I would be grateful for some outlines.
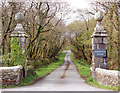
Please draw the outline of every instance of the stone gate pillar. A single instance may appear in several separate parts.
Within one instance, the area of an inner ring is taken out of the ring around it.
[[[94,32],[92,36],[91,35],[92,39],[92,49],[93,53],[92,51],[92,57],[93,67],[92,68],[93,80],[95,80],[95,68],[100,68],[107,69],[107,43],[108,43],[107,39],[108,35],[105,30],[101,23],[101,22],[103,18],[103,12],[102,11],[98,11],[95,15],[95,19],[97,22],[97,24],[94,30]]]

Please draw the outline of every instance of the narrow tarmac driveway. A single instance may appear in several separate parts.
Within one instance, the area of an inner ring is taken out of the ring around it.
[[[43,79],[42,79],[35,84],[27,86],[20,87],[16,88],[4,89],[1,90],[3,91],[109,91],[111,90],[106,90],[94,87],[89,85],[84,82],[86,81],[82,79],[77,71],[77,70],[74,64],[70,59],[71,51],[68,51],[65,57],[65,61],[63,65],[62,66],[58,68],[50,74]],[[71,63],[69,64],[67,70],[66,67],[68,63],[69,62]],[[61,77],[64,75],[64,76],[62,79]],[[66,68],[66,73],[65,71]],[[65,72],[65,76],[64,74]]]

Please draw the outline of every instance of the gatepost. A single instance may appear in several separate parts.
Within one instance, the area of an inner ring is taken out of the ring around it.
[[[103,27],[101,22],[104,16],[103,17],[103,12],[102,11],[98,11],[95,15],[95,19],[97,22],[97,24],[94,30],[94,32],[92,36],[91,35],[92,39],[92,52],[93,50],[92,55],[92,59],[93,65],[91,71],[92,69],[93,80],[95,80],[95,70],[96,68],[100,68],[107,69],[107,43],[108,43],[107,39],[108,35],[104,28],[105,27]]]

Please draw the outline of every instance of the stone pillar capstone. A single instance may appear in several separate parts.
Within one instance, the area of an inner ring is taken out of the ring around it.
[[[95,19],[97,22],[97,24],[94,30],[94,32],[92,36],[91,35],[92,39],[92,60],[93,64],[92,68],[93,80],[95,80],[95,70],[96,68],[100,68],[107,69],[107,43],[108,43],[107,39],[108,35],[104,28],[105,27],[103,27],[101,22],[104,16],[103,17],[103,12],[102,11],[98,11],[95,15]]]

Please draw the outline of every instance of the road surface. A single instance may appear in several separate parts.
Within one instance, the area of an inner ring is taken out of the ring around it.
[[[68,51],[65,57],[65,61],[63,65],[62,66],[58,68],[50,74],[43,79],[42,79],[35,84],[27,86],[20,87],[16,88],[2,89],[2,91],[109,91],[111,90],[106,90],[94,87],[89,85],[84,82],[86,81],[82,79],[77,71],[77,70],[74,64],[70,59],[71,51]],[[65,70],[67,63],[68,65],[67,61],[71,62],[70,63],[69,67],[66,71],[66,73]],[[65,74],[64,78],[60,78],[64,75],[64,71],[65,73]]]

